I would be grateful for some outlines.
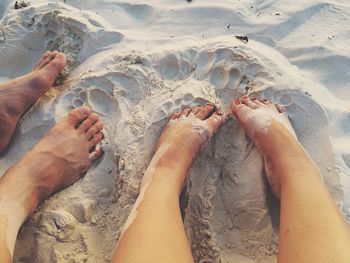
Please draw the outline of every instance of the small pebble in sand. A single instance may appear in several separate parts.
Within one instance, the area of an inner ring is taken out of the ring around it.
[[[240,40],[245,43],[248,43],[249,40],[247,36],[240,36],[236,35],[235,37],[239,40]]]

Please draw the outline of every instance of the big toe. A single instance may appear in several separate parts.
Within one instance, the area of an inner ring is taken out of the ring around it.
[[[69,124],[75,127],[76,127],[87,118],[91,115],[91,111],[88,107],[84,106],[83,106],[76,109],[75,109],[68,114],[65,119],[68,123]]]
[[[37,70],[38,70],[44,67],[47,63],[53,59],[52,52],[50,51],[46,51],[42,56],[36,63],[33,69],[34,71]]]
[[[215,105],[211,103],[207,103],[207,104],[201,107],[196,114],[195,114],[197,118],[201,120],[205,120],[211,116],[215,110],[216,106]]]
[[[240,99],[235,99],[232,101],[231,108],[232,113],[240,122],[244,122],[251,114],[253,110],[252,108],[251,108],[247,105],[242,103]]]
[[[244,96],[242,99],[242,103],[249,107],[249,108],[256,109],[258,106],[258,104],[253,101],[252,100],[249,96]]]
[[[278,112],[281,113],[286,113],[287,111],[284,105],[283,105],[279,103],[278,103],[274,105]]]
[[[55,51],[54,53],[53,51],[54,56],[51,61],[48,62],[43,68],[47,70],[48,72],[56,75],[60,73],[64,68],[67,62],[66,56],[63,53]]]

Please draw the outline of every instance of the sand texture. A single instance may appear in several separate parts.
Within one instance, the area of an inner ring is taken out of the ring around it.
[[[68,65],[53,87],[22,119],[12,144],[0,160],[0,167],[2,174],[35,144],[49,128],[69,111],[82,105],[87,105],[100,115],[106,126],[106,139],[102,144],[105,154],[80,181],[46,201],[21,229],[16,245],[14,262],[42,263],[57,262],[108,262],[118,237],[138,195],[141,179],[154,151],[157,140],[170,114],[187,106],[192,106],[210,101],[222,106],[228,114],[231,99],[246,94],[256,94],[287,107],[292,124],[300,141],[320,168],[324,182],[346,216],[350,215],[349,194],[350,137],[349,92],[350,72],[349,34],[350,30],[350,4],[345,1],[322,2],[316,1],[298,1],[292,6],[289,1],[225,1],[164,1],[67,0],[63,1],[37,1],[26,8],[14,11],[13,1],[1,1],[0,6],[0,81],[26,74],[45,50],[59,50],[67,55]],[[245,135],[235,119],[231,119],[209,143],[193,166],[181,199],[183,218],[196,262],[275,262],[278,242],[278,204],[267,187],[261,155]],[[248,34],[249,42],[245,43],[235,38],[234,34]]]

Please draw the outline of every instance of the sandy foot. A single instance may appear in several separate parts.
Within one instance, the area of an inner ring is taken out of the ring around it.
[[[271,155],[271,149],[274,149],[271,145],[276,144],[274,136],[274,130],[281,132],[291,133],[297,141],[297,138],[286,113],[286,109],[280,104],[273,105],[270,101],[263,99],[252,98],[245,96],[240,99],[234,99],[231,106],[232,113],[236,116],[250,138],[254,143],[262,152],[265,163],[265,171],[272,190],[277,196],[280,196],[280,187],[279,178],[272,171],[267,156]]]
[[[177,169],[185,170],[184,174],[186,174],[192,163],[204,145],[209,141],[222,125],[226,122],[227,118],[222,111],[213,104],[209,103],[203,106],[198,106],[191,108],[186,108],[180,112],[173,113],[168,124],[163,131],[158,142],[157,148],[157,152],[162,151],[163,148],[166,148],[168,154],[164,154],[165,158],[161,157],[161,163],[168,165],[175,163]],[[181,192],[185,178],[179,178],[179,189]]]
[[[48,132],[46,136],[27,154],[16,164],[6,172],[0,181],[0,198],[1,202],[0,225],[0,239],[2,239],[1,245],[7,244],[7,247],[0,247],[1,255],[8,255],[7,250],[9,250],[12,256],[18,230],[25,220],[29,216],[34,212],[40,203],[51,195],[69,186],[79,179],[82,174],[89,168],[91,163],[102,155],[102,151],[95,147],[103,138],[101,131],[103,128],[103,124],[99,119],[97,115],[91,112],[89,108],[82,107],[71,112]],[[11,225],[6,223],[11,221]]]

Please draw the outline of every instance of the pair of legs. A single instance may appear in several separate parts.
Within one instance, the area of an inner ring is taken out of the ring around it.
[[[272,105],[268,100],[260,100],[243,97],[232,102],[231,110],[250,138],[260,150],[265,160],[265,168],[271,188],[281,201],[280,232],[278,262],[288,263],[333,262],[341,263],[350,262],[350,229],[348,224],[337,208],[322,181],[318,169],[298,141],[285,111],[281,105]],[[142,262],[174,262],[188,263],[193,262],[190,247],[187,240],[180,212],[179,197],[181,191],[190,166],[202,147],[226,121],[226,117],[212,105],[208,105],[201,107],[197,107],[173,114],[169,123],[162,134],[155,154],[143,178],[140,194],[129,217],[124,230],[117,245],[112,261],[125,263]]]
[[[18,231],[23,222],[31,215],[42,201],[51,195],[77,181],[83,172],[87,170],[91,162],[101,156],[102,152],[94,147],[103,139],[102,132],[103,124],[97,115],[93,113],[86,107],[82,107],[71,112],[50,130],[38,144],[0,178],[0,261],[5,263],[12,262],[13,251]],[[7,147],[14,132],[19,119],[52,85],[56,77],[64,68],[66,61],[64,54],[57,52],[46,52],[36,65],[31,73],[0,85],[0,153]]]
[[[261,151],[265,160],[266,171],[272,188],[281,199],[281,212],[279,258],[279,262],[348,262],[350,258],[350,235],[349,226],[338,210],[321,181],[318,169],[298,142],[287,117],[280,106],[276,107],[265,100],[252,100],[245,96],[242,100],[233,100],[231,110],[234,115],[242,125],[251,139]],[[112,262],[194,262],[191,253],[180,214],[179,196],[190,166],[202,147],[226,121],[226,116],[213,105],[209,104],[173,114],[159,141],[157,150],[143,178],[140,194],[130,215],[115,251]],[[101,151],[95,149],[96,144],[103,139],[101,132],[103,125],[97,116],[84,106],[71,112],[50,130],[44,138],[0,179],[0,254],[1,262],[11,262],[17,233],[21,225],[35,210],[41,201],[58,191],[74,183],[89,166],[91,162],[101,156]],[[34,102],[50,88],[55,78],[65,65],[66,61],[63,54],[56,52],[47,52],[37,64],[32,72],[24,76],[0,85],[0,152],[6,148],[12,136],[19,119]]]

